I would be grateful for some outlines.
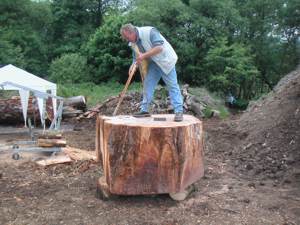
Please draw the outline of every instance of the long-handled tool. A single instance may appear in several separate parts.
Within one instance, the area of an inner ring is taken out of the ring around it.
[[[120,105],[123,100],[124,97],[130,83],[137,69],[137,64],[135,63],[132,68],[128,77],[127,81],[123,90],[120,95],[120,98],[118,103],[113,113],[113,115],[114,117],[117,113]]]

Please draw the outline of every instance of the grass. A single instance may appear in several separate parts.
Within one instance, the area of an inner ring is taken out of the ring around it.
[[[114,96],[120,94],[123,89],[126,86],[117,82],[111,82],[104,83],[97,85],[93,83],[68,84],[58,84],[58,90],[57,95],[62,97],[66,97],[77,96],[82,95],[86,97],[88,107],[90,107],[94,106],[99,103],[103,102],[106,99],[111,96]],[[127,92],[132,91],[140,91],[142,87],[140,83],[132,83],[129,87]]]

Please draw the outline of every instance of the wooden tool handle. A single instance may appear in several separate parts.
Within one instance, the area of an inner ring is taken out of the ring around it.
[[[118,103],[113,113],[113,117],[114,116],[116,115],[120,105],[123,100],[124,97],[127,90],[132,79],[134,74],[135,74],[137,68],[137,64],[135,63],[133,66],[133,67],[130,73],[124,88],[120,95],[120,98]]]

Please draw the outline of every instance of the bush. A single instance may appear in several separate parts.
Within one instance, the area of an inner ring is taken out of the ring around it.
[[[91,107],[102,102],[111,96],[115,96],[119,94],[120,94],[124,87],[124,85],[116,82],[110,82],[102,83],[97,85],[93,83],[89,82],[76,84],[59,84],[58,87],[58,95],[64,97],[69,97],[81,95],[85,96],[87,100],[87,103],[88,107]],[[141,83],[131,83],[128,89],[127,93],[131,91],[141,91],[142,88]]]
[[[249,102],[249,101],[242,99],[237,99],[234,104],[234,108],[236,108],[242,110],[246,110],[248,106]]]
[[[50,79],[58,83],[78,83],[83,82],[88,80],[88,71],[86,62],[87,62],[86,58],[83,56],[79,54],[75,53],[68,53],[70,54],[65,54],[58,58],[52,61],[49,72],[50,72]]]
[[[121,15],[112,15],[107,17],[102,26],[98,28],[94,35],[92,35],[90,39],[87,43],[84,49],[87,56],[87,60],[91,70],[91,81],[98,84],[102,82],[107,82],[111,80],[114,80],[118,82],[125,82],[127,78],[128,69],[132,61],[131,56],[131,51],[126,42],[121,39],[119,31],[122,24],[126,23],[125,17]]]

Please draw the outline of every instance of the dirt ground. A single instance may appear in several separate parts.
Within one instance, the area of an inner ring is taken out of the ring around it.
[[[134,196],[120,197],[106,201],[95,198],[96,186],[96,181],[102,174],[101,166],[91,161],[74,162],[70,164],[55,165],[44,168],[36,165],[32,160],[36,155],[21,153],[21,160],[11,160],[11,150],[0,150],[0,224],[6,225],[11,224],[39,224],[55,225],[60,224],[138,224],[181,224],[280,224],[291,225],[300,224],[300,90],[300,74],[298,69],[294,74],[288,76],[277,87],[273,93],[256,102],[244,113],[233,116],[225,120],[214,118],[203,120],[205,135],[205,176],[195,184],[196,190],[184,201],[176,202],[167,195],[145,196]],[[95,118],[76,121],[63,122],[64,135],[69,145],[74,147],[93,151],[95,143]],[[28,140],[28,135],[25,129],[16,129],[5,127],[0,127],[0,146],[17,139]]]

